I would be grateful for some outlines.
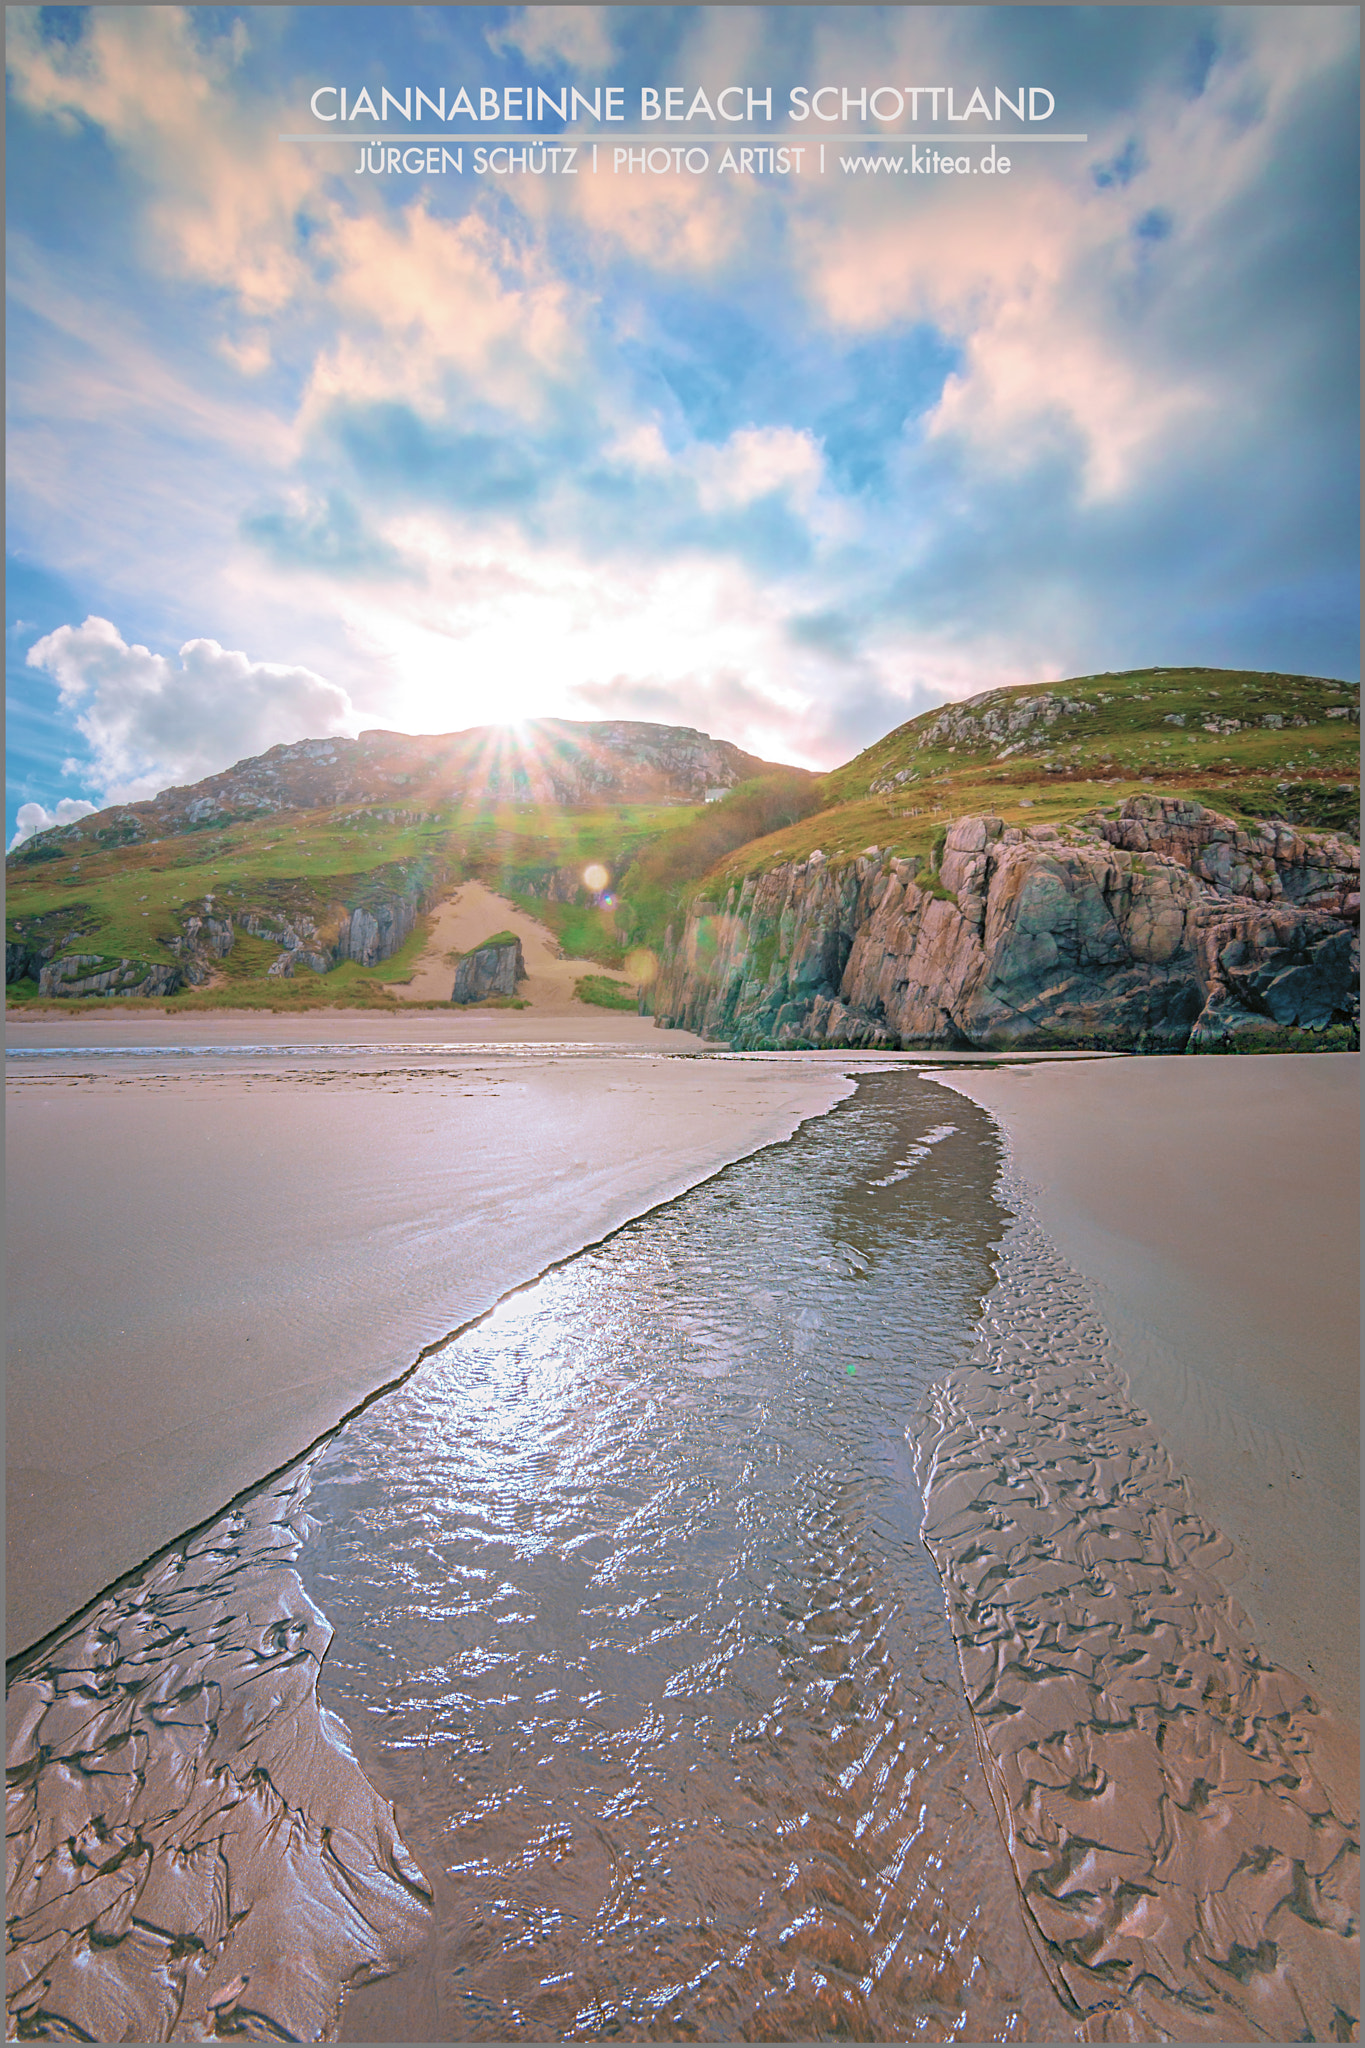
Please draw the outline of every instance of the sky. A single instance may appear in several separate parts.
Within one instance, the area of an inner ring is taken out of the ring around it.
[[[1302,7],[68,7],[7,10],[8,319],[7,842],[51,821],[197,779],[284,740],[381,728],[435,733],[538,716],[693,725],[771,759],[831,767],[933,704],[998,686],[1149,665],[1215,665],[1358,677],[1358,12]],[[491,118],[405,119],[381,91],[469,96],[613,88],[625,120],[515,121],[516,96]],[[525,133],[558,136],[562,169],[539,172],[473,153]],[[463,137],[463,170],[427,169],[426,147]],[[674,86],[676,120],[642,119],[642,93]],[[616,148],[696,151],[616,171]],[[381,134],[418,155],[378,161],[353,138]],[[785,171],[741,149],[803,147]],[[900,156],[900,170],[843,169],[844,159]],[[992,137],[1010,172],[979,170]]]

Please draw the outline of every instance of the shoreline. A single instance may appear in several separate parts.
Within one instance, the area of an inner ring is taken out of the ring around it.
[[[9,1336],[6,1451],[7,1657],[12,1658],[68,1621],[102,1591],[306,1449],[359,1403],[404,1375],[421,1354],[544,1270],[749,1153],[779,1141],[853,1091],[845,1067],[694,1061],[655,1047],[587,1045],[568,1061],[524,1041],[518,1046],[452,1046],[434,1067],[384,1047],[352,1064],[317,1047],[262,1065],[204,1063],[41,1061],[10,1076],[7,1091]]]

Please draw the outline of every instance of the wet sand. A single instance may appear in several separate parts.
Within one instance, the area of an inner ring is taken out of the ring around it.
[[[1359,1059],[1349,1054],[1049,1063],[938,1076],[998,1118],[1046,1235],[1090,1284],[1134,1400],[1188,1480],[1199,1510],[1232,1540],[1236,1553],[1220,1566],[1268,1653],[1314,1684],[1327,1702],[1359,1721]]]
[[[934,1382],[908,1431],[925,1500],[924,1539],[939,1571],[979,1758],[1038,1956],[1079,2038],[1351,2038],[1357,2002],[1354,1695],[1345,1681],[1357,1618],[1340,1580],[1354,1558],[1355,1381],[1345,1362],[1355,1291],[1354,1060],[1072,1062],[929,1076],[984,1104],[1008,1136],[1010,1223],[970,1359]],[[88,1251],[59,1318],[70,1350],[65,1413],[55,1355],[38,1375],[63,1453],[82,1428],[106,1458],[79,1469],[87,1526],[185,1482],[174,1397],[195,1389],[195,1471],[237,1432],[261,1458],[275,1373],[295,1414],[330,1387],[319,1327],[343,1369],[355,1369],[355,1334],[421,1314],[506,1252],[507,1185],[562,1187],[581,1244],[580,1178],[614,1199],[653,1110],[661,1145],[715,1141],[706,1119],[747,1104],[793,1129],[816,1083],[835,1101],[858,1058],[668,1061],[635,1052],[430,1046],[406,1045],[205,1055],[63,1060],[21,1074],[11,1098],[29,1148],[10,1164],[14,1212],[26,1183],[50,1192],[24,1243],[30,1273],[62,1273],[60,1228]],[[213,1931],[219,1858],[249,1858],[271,1815],[222,1805],[220,1763],[242,1756],[309,1763],[285,1804],[301,1848],[288,1880],[329,1933],[303,1980],[324,2012],[328,1986],[386,1967],[419,1936],[427,1892],[378,1802],[314,1697],[322,1621],[284,1567],[295,1511],[283,1493],[252,1538],[268,1570],[238,1645],[214,1563],[229,1573],[236,1536],[201,1538],[91,1616],[73,1654],[13,1691],[37,1769],[73,1713],[80,1782],[102,1787],[120,1741],[185,1749],[197,1914]],[[126,1875],[150,1784],[130,1783],[121,1835],[71,1841],[104,1886],[86,1948],[110,1965],[95,2004],[109,2016],[162,1982],[153,1958],[123,1978],[110,1961],[134,1896]],[[82,1879],[43,1849],[60,1816],[39,1785],[24,1837],[25,2013],[45,2011],[70,1888]],[[136,1314],[149,1272],[153,1323],[181,1380],[156,1394],[89,1338]],[[239,1946],[220,1944],[212,1972],[176,1988],[180,2012],[233,2015]],[[461,1164],[474,1221],[449,1216],[450,1149],[469,1140],[502,1158]],[[946,1120],[869,1186],[900,1189],[953,1123]],[[245,1345],[273,1315],[268,1373],[227,1354],[225,1326]],[[335,1901],[364,1892],[371,1934],[346,1932]],[[187,1650],[183,1614],[204,1607],[209,1651]],[[190,1343],[175,1345],[165,1306],[180,1289]],[[272,2009],[269,1954],[244,1973]],[[82,1407],[92,1364],[102,1433]],[[203,1211],[220,1180],[228,1191],[226,1218]],[[605,1167],[591,1148],[606,1128],[618,1141]],[[576,1158],[557,1175],[544,1135]],[[391,1707],[385,1664],[368,1696]],[[138,1429],[160,1466],[137,1467]],[[159,2032],[150,2004],[125,2018]],[[394,1461],[379,1459],[380,1508]],[[322,1309],[299,1280],[322,1281]]]
[[[520,1291],[309,1457],[50,1642],[11,1688],[8,2009],[22,2029],[104,2040],[235,2033],[304,2039],[348,2039],[761,2038],[1059,2038],[1068,2025],[1032,1952],[960,1694],[938,1577],[922,1546],[904,1424],[917,1396],[965,1351],[1004,1216],[992,1196],[999,1145],[985,1113],[899,1074]]]
[[[164,1058],[12,1062],[7,1089],[7,1653],[13,1657],[130,1569],[297,1454],[368,1394],[406,1371],[422,1351],[552,1264],[826,1109],[852,1089],[840,1065],[668,1058],[645,1019],[648,1046],[567,1050],[487,1043],[494,1014],[480,1017],[482,1049],[354,1048],[364,1020],[274,1019],[312,1044],[292,1054],[173,1053],[198,1037],[198,1019],[166,1019]],[[211,1019],[216,1045],[270,1044],[262,1022]],[[149,1044],[148,1020],[97,1019],[99,1037]],[[71,1043],[75,1021],[10,1037]],[[413,1040],[432,1041],[424,1017]]]
[[[1001,1190],[1013,1213],[970,1363],[935,1386],[914,1430],[916,1468],[925,1496],[924,1539],[939,1568],[980,1758],[1040,1958],[1086,2040],[1175,2039],[1184,2041],[1357,2039],[1359,2008],[1358,1731],[1324,1703],[1320,1687],[1277,1661],[1223,1577],[1233,1546],[1205,1514],[1131,1392],[1089,1286],[1041,1231],[1025,1191],[1007,1168]]]
[[[291,1568],[306,1528],[307,1463],[264,1487],[91,1608],[7,1686],[7,2038],[73,2038],[105,2042],[238,2037],[307,2040],[334,2038],[340,1989],[390,1970],[427,1937],[431,1889],[401,1841],[396,1817],[359,1768],[339,1721],[319,1706],[316,1680],[332,1633]]]

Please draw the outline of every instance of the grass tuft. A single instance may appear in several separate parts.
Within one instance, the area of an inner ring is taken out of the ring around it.
[[[609,1010],[635,1012],[638,1006],[636,993],[631,989],[600,975],[585,975],[576,981],[574,991],[576,998],[584,1003]]]

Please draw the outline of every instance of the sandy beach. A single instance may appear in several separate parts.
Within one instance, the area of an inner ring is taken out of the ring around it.
[[[46,1057],[12,1062],[7,1106],[10,1343],[7,1446],[9,1654],[13,1655],[130,1567],[289,1457],[438,1340],[554,1261],[828,1108],[878,1056],[668,1057],[704,1049],[691,1035],[571,1003],[572,1019],[545,1010],[287,1017],[218,1014],[17,1020],[9,1047]],[[1343,1711],[1358,1715],[1357,1059],[1333,1056],[1244,1060],[1050,1060],[923,1070],[984,1106],[1000,1122],[1050,1238],[1093,1286],[1133,1387],[1209,1515],[1238,1545],[1238,1593],[1276,1656],[1315,1678]]]
[[[11,1069],[7,1094],[9,1356],[7,1386],[7,1649],[12,1657],[127,1570],[299,1451],[433,1344],[551,1264],[825,1110],[852,1088],[839,1063],[731,1063],[670,1056],[645,1021],[604,1017],[617,1036],[568,1051],[488,1042],[489,1024],[520,1025],[522,1013],[482,1013],[478,1047],[444,1049],[425,1017],[413,1035],[429,1052],[364,1047],[364,1020],[210,1020],[168,1019],[162,1044],[288,1044],[286,1025],[314,1049],[250,1060],[176,1056],[92,1065],[81,1056]],[[148,1023],[108,1019],[98,1036],[147,1045]]]
[[[735,1399],[733,1454],[751,1458],[749,1378],[773,1310],[795,1319],[770,1360],[781,1402],[815,1388],[818,1473],[833,1450],[826,1307],[846,1287],[848,1371],[875,1405],[875,1370],[921,1372],[920,1407],[898,1390],[885,1415],[904,1456],[889,1492],[893,1550],[929,1570],[924,1641],[947,1621],[960,1672],[957,1792],[940,1786],[930,1831],[962,1829],[971,1893],[1004,1879],[984,1951],[1007,1970],[1027,2039],[1060,2038],[1048,1996],[1086,2038],[1318,2038],[1352,2005],[1357,1692],[1356,1059],[934,1061],[832,1053],[730,1056],[634,1017],[438,1012],[387,1016],[35,1019],[11,1036],[9,1119],[8,1640],[12,1656],[125,1572],[132,1575],[14,1688],[11,1764],[27,1774],[16,1998],[35,2013],[48,1993],[42,1915],[66,1882],[39,1850],[67,1772],[89,1784],[87,1825],[113,1823],[83,1726],[62,1750],[64,1689],[112,1657],[108,1736],[150,1745],[129,1797],[157,1823],[152,1880],[168,1927],[200,1928],[195,1859],[219,1855],[213,1773],[264,1770],[310,1841],[340,1827],[352,1844],[342,1880],[322,1853],[283,1888],[268,1816],[234,1807],[231,1891],[256,1902],[246,1938],[214,1934],[209,1975],[167,1988],[120,1937],[90,1978],[98,1914],[72,1933],[51,1995],[107,2038],[150,2037],[250,1980],[265,2014],[330,2033],[345,1983],[453,1941],[480,1894],[441,1872],[453,1779],[409,1780],[382,1746],[394,1715],[428,1715],[426,1663],[448,1657],[452,1544],[519,1544],[544,1506],[555,1535],[526,1549],[549,1573],[512,1603],[531,1629],[525,1739],[536,1750],[556,1691],[540,1631],[559,1610],[563,1531],[540,1495],[556,1457],[604,1482],[607,1416],[621,1423],[616,1457],[634,1458],[638,1426],[621,1363],[634,1341],[656,1417]],[[799,1244],[816,1184],[864,1108],[742,1170],[774,1177],[737,1238],[737,1273],[716,1278],[735,1197],[716,1171],[820,1119],[868,1073],[919,1069],[917,1121],[873,1166],[835,1171],[828,1246]],[[968,1281],[961,1237],[950,1270],[972,1298],[954,1340],[936,1329],[930,1271],[872,1306],[878,1222],[854,1209],[872,1195],[914,1248],[918,1181],[943,1143],[950,1232],[984,1231]],[[862,1575],[863,1537],[847,1546],[848,1590],[829,1592],[822,1476],[813,1496],[773,1496],[818,1562],[804,1635],[867,1628],[886,1590]],[[313,1524],[305,1471],[254,1485],[500,1300],[499,1319],[478,1328],[498,1395],[482,1402],[463,1368],[442,1384],[444,1352],[310,1459],[324,1475]],[[450,2038],[419,1969],[354,1997],[347,2038]],[[343,1619],[382,1526],[414,1544],[387,1624]],[[155,1706],[167,1688],[214,1702],[186,1791]],[[324,1935],[304,1970],[281,1969],[272,1929],[307,1899]],[[644,1499],[669,1502],[714,1441],[702,1415],[692,1450],[643,1467]],[[832,1526],[860,1520],[887,1453],[880,1422]],[[343,1528],[356,1560],[315,1606],[300,1581]],[[435,1635],[405,1681],[384,1643],[422,1615]],[[317,1673],[345,1689],[377,1657],[340,1722],[319,1711]],[[413,1863],[388,1806],[430,1809]],[[671,1574],[707,1521],[660,1538],[659,1567]],[[577,1384],[566,1362],[589,1333],[601,1365]],[[671,1329],[669,1303],[690,1263],[697,1293]],[[728,1557],[742,1489],[716,1499]],[[617,1307],[584,1296],[625,1261]],[[440,1681],[464,1694],[492,1644]],[[654,1612],[650,1593],[618,1600],[622,1627]],[[520,1304],[544,1354],[531,1388]],[[783,1256],[793,1260],[789,1311],[771,1289]],[[911,1309],[930,1318],[917,1335],[885,1339]],[[367,1494],[354,1459],[377,1430]],[[611,1515],[585,1539],[611,1552]],[[446,1768],[463,1771],[459,1714]]]
[[[936,1077],[987,1108],[1002,1126],[1047,1236],[1091,1285],[1135,1398],[1189,1482],[1201,1511],[1233,1541],[1238,1555],[1223,1567],[1268,1653],[1319,1687],[1327,1702],[1359,1721],[1359,1059],[1343,1054],[1219,1059],[1120,1059],[1084,1064],[1045,1063]]]

